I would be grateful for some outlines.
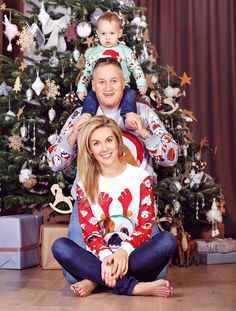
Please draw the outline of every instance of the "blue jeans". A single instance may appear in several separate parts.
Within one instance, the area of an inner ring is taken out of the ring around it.
[[[73,241],[82,248],[85,249],[86,247],[83,238],[81,228],[79,223],[78,216],[77,202],[75,202],[71,216],[68,231],[68,238]],[[78,281],[69,273],[69,272],[64,269],[62,269],[64,277],[65,277],[68,282],[72,284]],[[166,278],[168,265],[167,266],[163,268],[163,270],[158,274],[157,278]],[[153,226],[151,237],[159,233],[159,230],[157,225],[155,222],[154,228]]]
[[[120,114],[124,117],[126,113],[131,112],[137,113],[136,100],[134,93],[129,87],[125,87],[124,93],[121,102],[120,106],[121,108]],[[99,105],[96,95],[96,93],[92,90],[90,90],[84,101],[82,110],[82,114],[85,113],[89,113],[95,116]]]
[[[176,248],[176,238],[169,232],[162,232],[152,237],[149,241],[148,241],[137,248],[130,254],[128,271],[125,277],[117,280],[116,285],[113,289],[113,292],[120,295],[132,295],[132,292],[135,286],[138,282],[145,282],[154,281],[163,268],[167,265]],[[78,281],[85,279],[88,279],[94,282],[100,287],[104,287],[106,286],[101,277],[101,262],[95,255],[79,246],[74,242],[67,238],[59,238],[54,243],[52,247],[52,251],[55,258],[62,266],[68,272]]]

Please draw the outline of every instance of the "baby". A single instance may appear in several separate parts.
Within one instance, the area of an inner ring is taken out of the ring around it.
[[[129,87],[131,72],[136,80],[136,84],[140,94],[145,95],[147,88],[147,83],[141,67],[137,60],[135,55],[132,50],[125,45],[126,44],[119,43],[119,38],[121,38],[123,31],[120,20],[117,14],[112,12],[106,12],[99,17],[96,24],[96,31],[100,44],[95,47],[88,50],[86,57],[86,63],[77,87],[78,96],[81,101],[84,101],[82,112],[79,123],[83,124],[84,122],[88,121],[91,116],[95,115],[98,107],[98,102],[95,93],[91,90],[87,94],[87,90],[93,74],[93,68],[97,60],[102,57],[112,57],[120,61],[126,85],[121,103],[121,115],[125,118],[127,113],[132,112],[137,113],[135,95]]]

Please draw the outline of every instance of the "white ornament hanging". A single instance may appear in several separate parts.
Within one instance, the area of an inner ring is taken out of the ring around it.
[[[33,94],[33,92],[31,88],[28,88],[26,92],[26,97],[28,102],[30,102],[32,98]]]
[[[23,140],[25,140],[27,137],[27,128],[25,124],[25,122],[22,127],[20,129],[20,133]]]
[[[77,29],[77,33],[80,37],[85,38],[83,37],[87,37],[91,34],[92,28],[91,30],[91,25],[89,23],[85,22],[82,22],[78,24]]]
[[[45,85],[44,84],[41,80],[39,76],[39,72],[37,70],[37,77],[33,84],[32,83],[32,88],[38,96],[39,96],[43,89]]]
[[[33,23],[31,26],[27,25],[31,33],[34,37],[35,38],[38,45],[40,48],[45,42],[45,37],[44,35],[36,23]]]
[[[16,115],[12,110],[11,112],[10,102],[10,98],[9,96],[8,105],[8,110],[5,117],[5,120],[8,121],[13,117],[17,116]]]
[[[176,87],[174,89],[173,87],[174,93],[174,97],[179,97],[180,95],[180,89]]]
[[[170,98],[174,97],[175,93],[173,88],[171,86],[167,86],[164,90],[164,95],[167,97],[172,97]]]
[[[36,177],[36,175],[32,174],[32,169],[30,168],[29,170],[27,167],[27,162],[25,162],[22,166],[19,176],[19,179],[20,183],[24,183],[31,178],[35,179]]]
[[[8,19],[7,15],[4,15],[4,20],[3,24],[5,25],[5,29],[4,33],[8,39],[9,41],[9,43],[7,47],[7,51],[12,51],[12,47],[11,40],[13,40],[19,33],[17,25],[12,24]]]
[[[56,54],[56,53],[55,49],[53,52],[53,56],[49,59],[49,66],[53,68],[55,68],[59,66],[59,60]]]
[[[42,0],[40,12],[38,16],[39,21],[41,22],[43,26],[45,26],[50,17],[48,13],[46,11],[44,6],[44,2]]]
[[[56,115],[56,111],[52,108],[51,108],[48,113],[49,119],[51,122],[53,121]]]
[[[73,52],[73,57],[76,62],[79,60],[80,54],[79,50],[76,48],[75,48]]]
[[[104,13],[101,9],[102,8],[96,7],[95,11],[90,15],[90,23],[95,26],[96,26],[96,23],[99,17]]]
[[[54,145],[56,143],[58,136],[58,134],[57,133],[50,135],[48,138],[48,142],[52,145]]]

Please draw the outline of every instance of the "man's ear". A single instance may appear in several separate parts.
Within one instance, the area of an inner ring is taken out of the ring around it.
[[[119,31],[119,39],[122,37],[123,33],[123,29],[121,28]]]
[[[95,89],[94,84],[94,80],[91,81],[92,90],[95,92],[96,92]]]

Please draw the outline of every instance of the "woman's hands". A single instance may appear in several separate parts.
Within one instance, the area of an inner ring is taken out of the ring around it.
[[[126,275],[126,274],[128,270],[128,255],[126,251],[122,249],[118,249],[115,253],[105,258],[102,263],[101,275],[102,279],[108,287],[115,287],[116,283],[116,281]]]

